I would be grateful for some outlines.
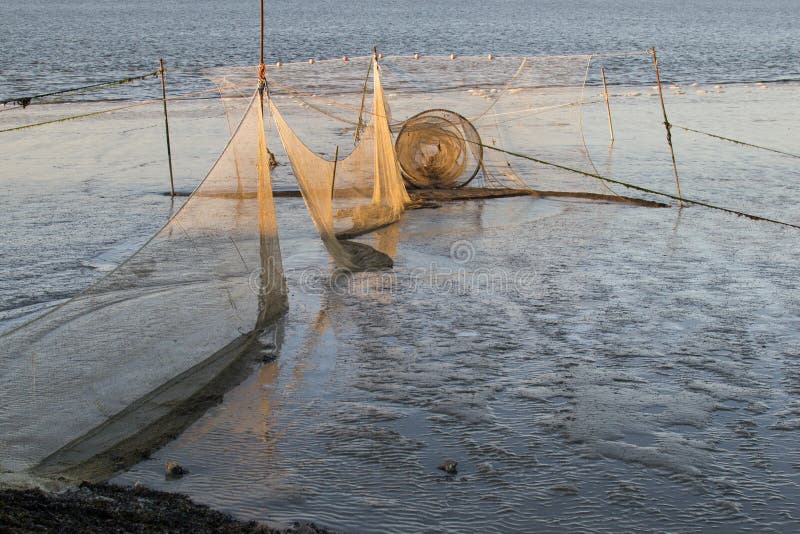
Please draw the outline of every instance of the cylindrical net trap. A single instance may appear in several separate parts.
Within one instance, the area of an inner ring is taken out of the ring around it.
[[[408,183],[419,188],[456,188],[466,186],[477,174],[481,168],[483,153],[480,136],[474,126],[460,114],[445,109],[432,109],[420,113],[406,120],[396,139],[395,146],[397,157],[404,177]]]

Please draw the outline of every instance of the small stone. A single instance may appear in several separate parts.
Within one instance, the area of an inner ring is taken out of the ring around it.
[[[165,477],[169,479],[179,478],[188,473],[188,471],[175,461],[168,461],[165,465]]]
[[[458,462],[453,460],[447,459],[437,468],[449,474],[457,474],[457,468]]]

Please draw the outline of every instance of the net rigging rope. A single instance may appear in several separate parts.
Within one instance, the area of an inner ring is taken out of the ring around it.
[[[586,143],[583,124],[583,104],[585,97],[585,89],[593,56],[589,55],[587,62],[583,82],[581,86],[580,101],[578,115],[578,126],[583,149],[594,173],[600,175],[595,165],[590,152]],[[612,194],[612,195],[619,196],[606,182],[601,182],[604,188]]]
[[[599,175],[599,174],[583,171],[523,154],[506,150],[496,147],[484,144],[482,148],[486,148],[515,157],[560,169],[566,171],[579,174],[606,182],[616,184],[628,188],[671,199],[693,204],[704,207],[721,211],[759,221],[768,222],[793,228],[800,229],[800,225],[748,213],[701,201],[678,196],[624,182]]]
[[[66,89],[45,93],[23,97],[17,97],[0,101],[0,104],[4,105],[16,103],[19,106],[9,109],[18,109],[18,107],[24,108],[31,104],[32,100],[40,99],[45,97],[97,90],[107,87],[129,83],[141,80],[161,74],[161,68],[157,70],[143,74],[110,81],[97,83],[79,87]]]
[[[671,123],[670,126],[675,127],[690,132],[700,134],[741,145],[759,149],[798,159],[800,159],[800,155],[784,151],[750,143],[747,142],[726,137],[720,135],[702,131]]]
[[[159,98],[142,101],[127,105],[70,116],[12,127],[4,129],[0,129],[0,133],[16,131],[30,128],[40,126],[63,122],[95,116],[103,114],[116,112],[165,101],[170,101],[182,99],[193,95],[209,93],[242,86],[245,84],[237,84],[226,87],[202,90],[191,92],[165,98]]]

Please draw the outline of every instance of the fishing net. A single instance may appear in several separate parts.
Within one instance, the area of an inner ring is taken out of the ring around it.
[[[397,135],[396,144],[397,157],[405,179],[415,186],[423,188],[447,188],[466,186],[480,172],[483,159],[483,149],[480,137],[474,126],[464,117],[454,112],[446,110],[428,110],[420,113],[406,120]]]
[[[584,145],[582,124],[585,84],[590,55],[554,57],[441,57],[390,57],[383,60],[385,84],[396,118],[404,117],[413,124],[418,118],[417,114],[429,110],[445,109],[464,118],[456,120],[449,118],[463,133],[454,137],[463,138],[467,147],[480,143],[482,151],[464,155],[465,159],[480,158],[480,169],[472,179],[470,186],[497,188],[518,188],[578,192],[598,192],[602,186],[590,179],[549,168],[543,168],[527,161],[509,156],[506,152],[523,153],[588,172],[594,168]],[[453,185],[470,181],[474,166],[468,165]],[[425,134],[441,138],[443,134],[433,131],[442,127],[435,123]],[[451,163],[447,165],[448,173],[456,174],[460,167]],[[448,156],[449,161],[458,162],[456,158]],[[404,141],[398,136],[398,145]]]
[[[299,138],[286,121],[274,101],[270,100],[270,109],[280,137],[306,205],[325,246],[339,268],[354,271],[389,267],[393,264],[387,256],[365,245],[341,240],[346,237],[354,237],[396,222],[410,200],[400,175],[388,121],[388,110],[380,83],[380,70],[375,68],[371,115],[363,130],[359,124],[354,135],[356,144],[352,152],[339,161],[335,153],[334,162],[316,154]]]
[[[0,471],[62,472],[88,461],[94,456],[148,429],[158,441],[158,422],[168,419],[172,409],[202,388],[195,371],[216,362],[232,361],[254,348],[258,334],[285,310],[286,298],[260,98],[258,92],[249,99],[237,129],[205,179],[166,225],[126,262],[78,296],[0,338]],[[170,387],[169,403],[155,394]]]
[[[531,189],[543,191],[609,193],[601,181],[511,156],[508,152],[521,153],[585,172],[597,172],[584,142],[582,106],[600,101],[595,91],[585,89],[592,55],[567,56],[517,56],[509,57],[477,56],[450,57],[434,56],[385,56],[377,60],[386,105],[391,105],[391,115],[387,115],[403,177],[409,186],[423,188],[451,188],[464,187]],[[375,93],[368,86],[371,57],[354,58],[281,64],[267,68],[271,97],[298,137],[316,154],[332,160],[335,147],[347,149],[373,113],[370,103]],[[208,73],[221,86],[240,84],[243,77],[252,75],[252,68],[219,68]],[[347,174],[360,184],[360,197],[367,197],[371,170],[367,164],[359,171],[353,166]],[[339,199],[346,198],[334,183],[334,211]],[[334,218],[337,231],[347,229]],[[287,155],[277,154],[281,163]]]
[[[326,247],[339,268],[361,270],[339,241],[397,221],[408,198],[402,179],[411,188],[433,189],[469,187],[607,193],[600,181],[510,156],[508,152],[528,154],[585,172],[596,172],[583,140],[582,109],[590,55],[549,57],[364,57],[280,64],[267,68],[271,112],[276,126],[274,131],[285,149],[277,152],[276,183],[288,187],[296,181]],[[224,89],[237,86],[253,72],[252,67],[211,69],[208,74],[218,86],[229,110],[238,93]]]

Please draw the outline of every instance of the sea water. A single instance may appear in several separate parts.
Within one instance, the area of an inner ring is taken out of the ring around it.
[[[457,2],[418,0],[398,2],[308,0],[292,2],[266,2],[266,34],[265,59],[268,63],[369,54],[374,44],[384,54],[538,54],[578,54],[658,48],[665,82],[725,82],[800,79],[800,45],[796,37],[797,3],[793,0],[675,0],[667,5],[657,0],[611,0],[603,2],[532,0],[514,0],[489,3],[476,0]],[[0,20],[0,98],[5,99],[111,80],[156,69],[162,57],[170,71],[169,85],[173,95],[203,86],[194,74],[197,69],[223,65],[255,65],[259,57],[259,23],[257,0],[170,2],[139,0],[113,3],[102,0],[76,0],[68,2],[33,1],[4,3]],[[121,92],[92,93],[89,97],[159,96],[158,83],[140,83]],[[652,78],[651,69],[625,72],[625,78],[608,80],[611,84],[638,83],[645,74]]]

